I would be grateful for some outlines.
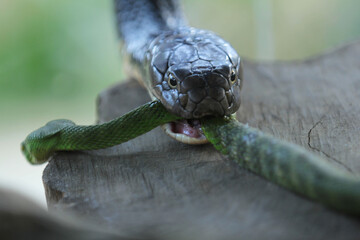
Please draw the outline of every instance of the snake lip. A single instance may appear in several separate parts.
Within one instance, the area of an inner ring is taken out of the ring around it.
[[[176,140],[183,143],[187,144],[198,145],[208,143],[208,141],[202,131],[200,121],[196,119],[183,119],[185,120],[181,120],[173,122],[172,122],[162,125],[162,127],[166,134]]]

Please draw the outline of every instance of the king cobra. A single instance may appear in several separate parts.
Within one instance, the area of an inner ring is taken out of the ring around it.
[[[230,44],[212,32],[193,28],[187,25],[177,1],[173,0],[114,0],[118,28],[130,66],[130,71],[148,91],[152,101],[110,122],[98,125],[80,126],[69,120],[54,120],[30,134],[21,145],[22,151],[31,164],[41,164],[49,160],[55,152],[106,148],[129,140],[147,132],[160,125],[170,137],[187,144],[203,144],[209,142],[218,150],[243,167],[290,190],[322,203],[332,208],[352,214],[360,214],[360,182],[359,178],[337,168],[302,148],[276,139],[238,122],[232,115],[240,106],[240,94],[243,82],[243,69],[240,57]]]

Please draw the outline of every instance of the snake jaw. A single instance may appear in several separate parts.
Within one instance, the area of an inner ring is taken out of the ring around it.
[[[208,143],[208,141],[201,129],[200,121],[196,120],[188,120],[184,119],[184,120],[173,122],[168,123],[161,126],[167,135],[174,139],[178,141],[186,144],[197,145],[204,144]]]

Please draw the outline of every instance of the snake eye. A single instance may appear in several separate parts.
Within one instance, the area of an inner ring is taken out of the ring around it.
[[[236,79],[237,75],[236,77],[236,71],[234,67],[231,71],[230,78],[231,83],[234,84],[236,82],[237,78]]]
[[[177,81],[174,75],[170,73],[168,77],[168,85],[172,88],[176,88],[177,86]]]

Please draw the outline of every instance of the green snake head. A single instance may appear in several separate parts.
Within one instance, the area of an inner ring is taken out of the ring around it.
[[[61,131],[66,127],[73,126],[76,124],[70,120],[60,119],[61,120],[56,120],[49,122],[44,126],[36,130],[29,134],[25,140],[21,144],[21,149],[23,153],[27,159],[31,164],[41,164],[47,161],[53,152],[57,150],[57,146],[60,140],[61,136]]]

